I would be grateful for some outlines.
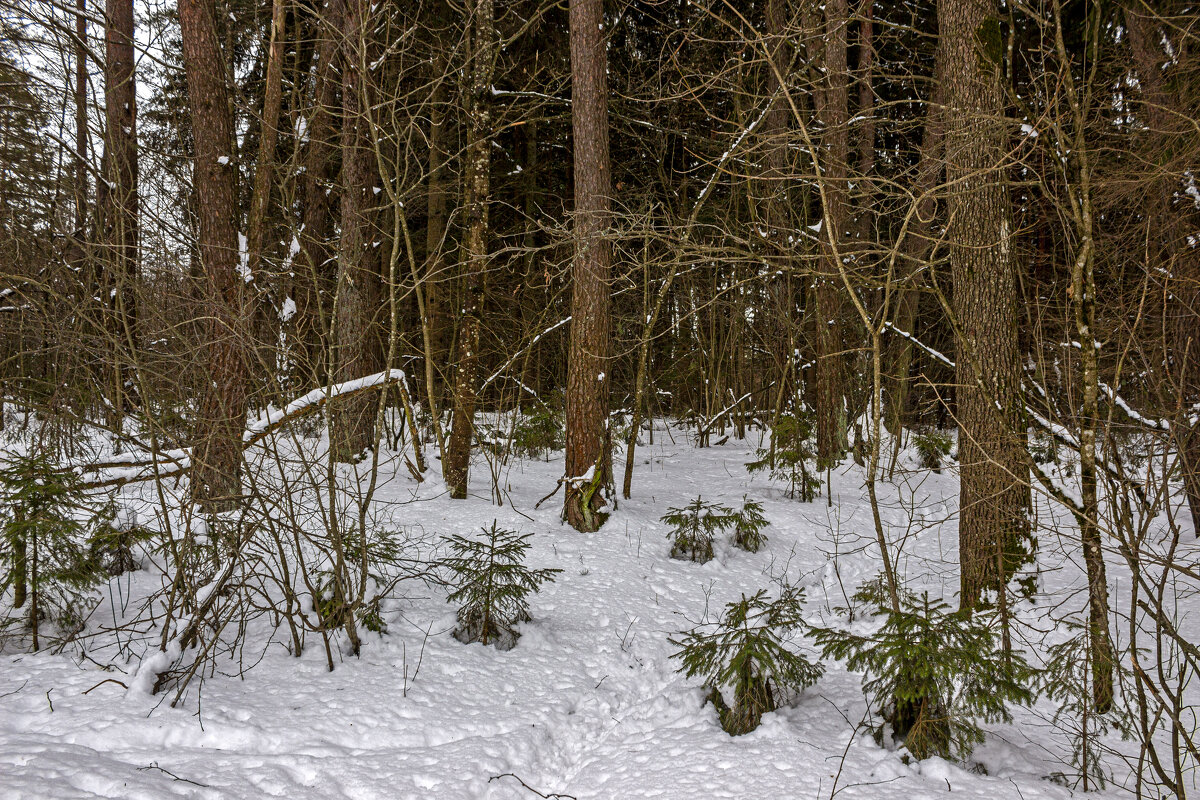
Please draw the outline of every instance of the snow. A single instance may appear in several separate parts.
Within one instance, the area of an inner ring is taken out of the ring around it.
[[[849,463],[834,474],[834,503],[789,501],[778,485],[746,473],[758,437],[697,450],[686,430],[667,431],[659,420],[653,446],[642,446],[632,491],[598,533],[580,534],[561,524],[555,502],[533,507],[564,472],[561,452],[549,461],[512,462],[503,474],[505,505],[489,503],[489,474],[481,460],[474,466],[469,500],[451,501],[436,473],[418,485],[395,460],[383,463],[379,499],[416,547],[449,533],[470,534],[493,522],[534,534],[529,566],[564,570],[531,602],[533,619],[512,651],[460,644],[449,635],[455,616],[440,587],[408,585],[384,606],[388,635],[367,634],[360,658],[334,647],[335,671],[329,672],[316,636],[299,659],[284,651],[286,636],[250,638],[241,662],[227,660],[176,708],[151,693],[156,674],[179,658],[179,620],[164,654],[157,649],[163,631],[149,626],[116,648],[96,637],[86,653],[0,653],[0,797],[13,800],[218,798],[513,800],[553,794],[602,799],[791,798],[882,800],[949,797],[984,800],[1068,800],[1072,792],[1044,778],[1065,768],[1069,747],[1045,721],[1054,709],[1019,710],[1014,725],[988,725],[989,741],[976,753],[987,775],[936,758],[910,764],[855,725],[866,712],[859,676],[832,662],[819,683],[766,716],[758,730],[736,739],[723,733],[699,683],[679,675],[667,637],[715,615],[725,603],[784,578],[806,587],[810,622],[832,621],[853,586],[875,575],[874,534],[860,469]],[[883,517],[911,585],[950,598],[956,589],[956,478],[919,471],[907,450],[897,482],[879,484]],[[744,494],[761,502],[771,524],[765,549],[752,555],[720,542],[714,560],[702,566],[671,559],[661,514],[696,497],[736,505]],[[1055,591],[1084,585],[1080,566],[1047,546],[1040,557]],[[142,597],[164,580],[147,555],[143,571],[112,579],[112,595]],[[282,410],[272,409],[247,427],[248,438],[304,403],[317,403],[327,390],[315,390]],[[124,488],[126,504],[143,506],[142,519],[154,519],[151,487]],[[404,376],[393,371],[338,385],[327,393],[342,393]],[[107,598],[92,620],[93,631],[122,609]],[[1027,620],[1046,624],[1051,603],[1020,609]],[[1063,514],[1040,503],[1041,523],[1062,523]]]

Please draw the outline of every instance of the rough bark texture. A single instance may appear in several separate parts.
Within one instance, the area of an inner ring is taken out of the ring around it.
[[[569,523],[579,531],[596,530],[603,521],[596,511],[604,501],[599,486],[608,484],[607,425],[609,391],[610,311],[611,302],[609,281],[611,246],[606,237],[610,214],[610,180],[605,39],[602,29],[603,0],[570,0],[570,41],[572,76],[572,118],[574,153],[574,227],[575,251],[572,269],[572,314],[566,395],[566,467],[567,485],[564,513]]]
[[[453,499],[465,499],[468,485],[470,456],[478,388],[478,352],[480,333],[480,318],[486,281],[489,223],[489,196],[492,128],[490,93],[495,54],[495,37],[492,0],[476,0],[472,24],[472,61],[468,121],[468,140],[465,169],[466,191],[466,235],[462,309],[458,335],[457,364],[454,381],[454,413],[450,437],[443,465],[443,476]]]
[[[76,155],[74,185],[76,236],[82,237],[87,227],[87,200],[89,183],[87,170],[88,144],[86,39],[87,35],[86,4],[87,0],[77,0],[76,4],[75,85],[74,89],[76,136]]]
[[[817,465],[824,469],[839,461],[845,449],[845,429],[843,332],[841,328],[841,292],[843,287],[831,238],[840,243],[836,251],[844,256],[848,251],[844,244],[847,223],[848,193],[847,181],[849,152],[848,125],[849,78],[847,60],[847,33],[849,14],[847,0],[828,0],[825,6],[824,36],[820,62],[824,73],[821,87],[815,94],[817,118],[821,127],[826,204],[823,224],[830,228],[821,232],[822,248],[815,291],[816,323],[816,391]]]
[[[347,0],[343,19],[342,66],[342,171],[341,232],[335,325],[336,351],[336,380],[347,381],[382,370],[383,353],[374,315],[381,310],[381,284],[379,268],[379,247],[373,246],[377,235],[372,223],[377,167],[371,140],[364,77],[367,0]],[[374,444],[376,405],[370,398],[357,397],[338,404],[333,417],[333,445],[336,459],[346,461],[352,460]]]
[[[254,167],[253,186],[247,223],[246,264],[247,275],[253,278],[254,298],[252,305],[257,352],[253,369],[261,374],[261,385],[271,386],[279,334],[278,321],[272,305],[270,280],[262,269],[269,207],[274,179],[274,163],[282,96],[282,73],[285,38],[284,25],[286,0],[273,0],[262,108],[259,145]]]
[[[306,126],[308,141],[301,187],[303,207],[302,226],[299,236],[301,251],[296,272],[294,293],[297,306],[294,333],[299,343],[300,379],[302,386],[321,385],[331,378],[327,356],[330,304],[336,277],[336,262],[329,242],[334,206],[332,195],[335,185],[333,170],[335,148],[339,77],[337,67],[344,0],[330,0],[314,31],[318,38],[314,108]]]
[[[947,232],[953,282],[953,308],[957,324],[957,410],[959,426],[961,606],[969,609],[981,603],[983,592],[1002,590],[1008,575],[1028,550],[1028,473],[1020,453],[1021,398],[1020,394],[1015,269],[1011,251],[1010,207],[1004,178],[1005,130],[1001,120],[1000,66],[1001,52],[1000,25],[994,0],[947,0],[937,6],[948,105],[945,137],[949,228]]]
[[[126,382],[137,334],[136,284],[138,273],[138,169],[136,131],[136,88],[134,72],[134,23],[133,0],[106,0],[105,119],[106,123],[105,174],[106,183],[103,240],[108,268],[102,295],[109,305],[109,333],[115,346],[112,404],[118,410],[125,408]]]
[[[229,508],[240,493],[241,439],[246,414],[246,375],[243,299],[235,268],[238,250],[235,221],[234,167],[231,154],[232,123],[224,60],[217,33],[215,0],[179,0],[179,13],[195,150],[193,181],[199,225],[198,255],[204,279],[205,313],[209,319],[205,344],[208,375],[203,389],[197,423],[191,487],[194,498],[214,509]]]

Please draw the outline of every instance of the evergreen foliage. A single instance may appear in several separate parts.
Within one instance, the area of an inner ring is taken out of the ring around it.
[[[768,471],[770,478],[788,483],[787,496],[809,502],[815,499],[820,487],[815,466],[816,455],[813,442],[814,426],[811,413],[805,412],[796,415],[788,414],[782,415],[772,428],[771,448],[757,448],[756,459],[746,465],[749,472]]]
[[[948,435],[935,429],[915,433],[914,440],[921,466],[936,473],[940,473],[945,459],[950,455],[953,442]]]
[[[31,634],[33,650],[38,650],[42,620],[50,621],[62,638],[68,639],[82,629],[86,617],[97,601],[91,591],[109,576],[104,555],[116,545],[127,544],[111,524],[114,513],[111,503],[98,507],[87,502],[74,471],[59,469],[40,455],[11,456],[0,465],[0,553],[0,596],[7,596],[11,587],[11,605],[1,612],[0,630],[25,621]]]
[[[673,657],[681,661],[680,670],[690,677],[702,677],[711,691],[709,697],[717,708],[723,728],[733,736],[755,730],[764,714],[776,709],[785,690],[798,691],[815,683],[822,673],[822,666],[791,650],[785,644],[784,635],[802,625],[803,590],[786,586],[776,600],[769,601],[765,590],[728,604],[720,622],[695,628],[670,641],[679,648]],[[727,705],[721,694],[722,687],[732,689],[733,706]]]
[[[512,448],[514,453],[520,457],[533,459],[544,458],[548,460],[551,453],[562,449],[565,445],[564,419],[560,409],[544,404],[527,414],[519,415],[514,426],[512,438]]]
[[[1059,705],[1052,719],[1056,729],[1067,731],[1071,741],[1071,764],[1077,771],[1077,784],[1085,791],[1106,787],[1108,777],[1103,770],[1099,738],[1111,732],[1117,732],[1124,738],[1128,737],[1131,726],[1129,717],[1117,704],[1106,714],[1097,713],[1093,697],[1091,653],[1087,626],[1067,624],[1077,633],[1064,641],[1048,647],[1044,668],[1039,675],[1039,686],[1049,699]]]
[[[831,628],[813,628],[813,634],[825,658],[845,659],[847,669],[864,673],[864,690],[870,703],[879,710],[895,736],[917,760],[933,756],[964,760],[983,739],[982,722],[1010,721],[1009,704],[1028,704],[1035,698],[1030,688],[1033,672],[1018,652],[1004,653],[989,613],[953,611],[943,601],[905,594],[899,611],[884,610],[885,622],[875,634],[862,636]],[[880,599],[877,586],[867,586],[855,596],[859,599]]]
[[[763,508],[760,502],[748,500],[744,495],[742,510],[735,514],[734,529],[734,544],[739,547],[749,552],[758,552],[768,539],[763,531],[769,524],[762,512]]]
[[[720,504],[704,502],[700,496],[683,508],[671,508],[659,519],[673,528],[666,537],[672,540],[671,557],[701,563],[705,563],[713,558],[713,542],[717,535],[736,523],[736,516],[731,508]]]
[[[456,535],[445,537],[453,555],[443,559],[441,563],[451,571],[456,588],[447,599],[459,604],[458,625],[453,635],[463,643],[478,642],[495,645],[500,650],[512,649],[519,636],[515,626],[529,620],[528,596],[536,592],[543,583],[553,581],[558,569],[529,569],[523,564],[532,535],[500,528],[494,520],[489,528],[482,528],[484,536],[478,540]]]

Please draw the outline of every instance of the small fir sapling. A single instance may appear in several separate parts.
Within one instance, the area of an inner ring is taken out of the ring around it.
[[[1052,719],[1056,730],[1066,732],[1072,743],[1071,764],[1076,770],[1076,779],[1073,783],[1060,773],[1056,774],[1055,779],[1067,784],[1080,787],[1084,792],[1105,787],[1109,778],[1103,769],[1101,738],[1113,730],[1128,739],[1133,725],[1127,714],[1116,703],[1108,713],[1100,714],[1096,708],[1092,675],[1092,650],[1089,641],[1088,627],[1067,621],[1066,626],[1075,633],[1071,638],[1049,647],[1044,667],[1039,676],[1039,686],[1049,699],[1059,705]]]
[[[787,414],[781,416],[772,428],[771,447],[756,449],[756,460],[746,464],[747,470],[752,473],[766,470],[771,478],[787,482],[787,496],[809,502],[814,500],[820,487],[820,481],[815,466],[815,450],[811,441],[814,429],[810,414],[793,415]]]
[[[921,466],[940,474],[944,461],[950,454],[953,442],[947,434],[933,429],[915,434],[914,443],[917,450]]]
[[[659,519],[672,528],[666,537],[672,540],[671,557],[701,563],[705,563],[713,558],[713,543],[716,536],[736,523],[736,516],[731,508],[719,504],[703,502],[702,497],[698,498],[683,508],[668,508],[668,512]]]
[[[40,456],[20,456],[8,458],[0,469],[0,597],[12,586],[12,607],[0,619],[0,629],[23,620],[31,633],[33,650],[39,649],[42,621],[51,621],[61,638],[68,639],[82,629],[86,616],[99,600],[91,593],[108,575],[105,554],[118,535],[111,524],[115,511],[111,503],[98,505],[89,502],[74,471],[60,469]]]
[[[750,500],[743,495],[743,505],[741,511],[735,514],[735,521],[734,544],[738,547],[749,552],[758,552],[768,539],[763,531],[769,524],[762,512],[763,508],[760,502]]]
[[[452,581],[457,587],[448,597],[449,602],[459,603],[458,624],[452,635],[464,643],[479,642],[505,650],[515,647],[519,634],[516,628],[519,623],[529,621],[528,596],[537,592],[542,583],[551,582],[559,569],[529,569],[523,563],[533,535],[500,528],[494,520],[490,527],[481,529],[485,536],[477,540],[455,535],[444,538],[453,553],[441,561],[452,573]]]
[[[777,709],[784,691],[799,691],[815,683],[824,667],[787,648],[783,636],[802,625],[803,591],[786,586],[777,599],[769,601],[765,590],[728,604],[720,622],[697,627],[669,641],[680,649],[672,656],[681,662],[680,671],[691,677],[701,676],[710,690],[708,698],[716,707],[723,729],[731,735],[740,735],[755,730],[764,714]],[[733,705],[727,705],[721,692],[724,687],[732,691]]]
[[[528,414],[519,416],[514,425],[512,436],[512,449],[519,457],[534,459],[543,457],[548,461],[551,453],[565,446],[565,428],[561,409],[551,405],[542,404]]]
[[[848,670],[864,673],[863,687],[870,703],[878,709],[894,735],[918,761],[934,755],[964,761],[983,739],[982,722],[1010,721],[1009,704],[1030,704],[1035,697],[1029,687],[1034,673],[1018,652],[1004,653],[990,613],[952,611],[943,601],[905,594],[898,612],[882,607],[883,593],[878,582],[862,587],[854,598],[878,601],[885,620],[877,633],[862,636],[831,628],[812,628],[812,633],[825,658],[844,659]],[[883,726],[876,729],[876,737],[883,742]]]

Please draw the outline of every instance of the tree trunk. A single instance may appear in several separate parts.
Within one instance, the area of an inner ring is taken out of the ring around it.
[[[493,0],[476,0],[473,11],[472,30],[473,36],[471,77],[468,119],[469,124],[465,176],[466,182],[466,220],[465,275],[454,387],[454,414],[449,442],[443,464],[443,477],[453,499],[465,499],[467,494],[471,448],[478,388],[478,350],[480,338],[480,318],[486,281],[488,250],[492,121],[490,96],[496,44],[493,16]]]
[[[947,0],[937,6],[948,105],[945,136],[949,226],[947,233],[953,281],[953,308],[957,326],[957,409],[959,426],[960,498],[959,534],[962,608],[973,608],[981,602],[985,591],[1004,592],[1009,574],[1029,552],[1028,472],[1020,455],[1021,402],[1017,337],[1017,299],[1009,201],[1003,173],[1006,148],[1000,90],[1001,40],[998,14],[994,0]]]
[[[83,240],[87,226],[87,201],[89,185],[87,167],[88,149],[87,88],[87,49],[86,45],[87,31],[87,0],[76,0],[75,86],[74,97],[75,102],[76,152],[74,185],[75,221],[76,237]]]
[[[298,343],[299,372],[301,384],[307,388],[332,381],[331,366],[327,361],[331,309],[329,305],[335,280],[335,260],[329,242],[333,211],[331,196],[334,185],[333,167],[334,162],[339,78],[337,67],[344,0],[330,0],[316,26],[319,43],[317,51],[315,102],[312,114],[305,127],[308,139],[304,173],[301,180],[303,211],[295,295],[297,310],[293,331]]]
[[[120,418],[126,408],[126,385],[137,337],[136,287],[138,276],[138,171],[136,129],[136,88],[134,72],[134,23],[133,0],[106,0],[106,30],[105,97],[106,143],[104,158],[106,184],[103,241],[108,268],[102,297],[109,305],[108,331],[113,349],[112,402],[114,428],[119,429]]]
[[[274,174],[274,163],[281,104],[282,63],[285,43],[284,36],[285,0],[273,0],[267,59],[259,145],[256,161],[247,227],[246,266],[247,274],[256,290],[253,308],[258,355],[255,370],[260,370],[266,384],[270,385],[275,377],[275,358],[278,335],[277,321],[271,307],[269,283],[261,268],[264,255],[264,242]]]
[[[602,0],[570,0],[570,41],[572,76],[572,123],[574,150],[574,228],[575,250],[572,271],[572,313],[566,396],[566,490],[564,517],[579,531],[597,531],[604,519],[597,513],[604,501],[600,487],[611,484],[607,454],[607,424],[610,377],[610,276],[611,246],[606,237],[610,214],[610,183],[606,59]]]
[[[179,13],[195,150],[193,181],[199,225],[198,254],[205,280],[205,313],[209,321],[205,350],[208,369],[200,403],[193,456],[191,490],[194,498],[215,511],[232,507],[240,493],[241,441],[246,415],[246,376],[244,316],[241,282],[235,271],[238,246],[234,216],[236,208],[232,154],[232,117],[226,82],[226,69],[216,27],[216,6],[214,0],[179,0]]]
[[[373,245],[378,235],[372,223],[377,170],[370,132],[370,107],[365,79],[368,1],[364,0],[346,0],[343,22],[342,61],[342,101],[343,105],[341,227],[335,327],[336,353],[336,380],[347,381],[382,370],[383,354],[375,317],[381,308],[382,295],[379,268],[379,248]],[[375,444],[376,404],[369,398],[356,397],[337,404],[333,414],[332,446],[337,460],[352,461]]]
[[[823,221],[832,229],[820,236],[822,248],[815,291],[816,329],[816,394],[817,466],[824,471],[840,460],[845,450],[844,351],[841,308],[841,282],[836,253],[849,253],[843,245],[848,219],[848,103],[849,99],[847,51],[848,6],[846,0],[828,0],[825,7],[824,40],[820,61],[823,72],[823,85],[816,93],[816,110],[825,152],[824,173],[826,206]],[[831,239],[839,243],[835,253]]]

